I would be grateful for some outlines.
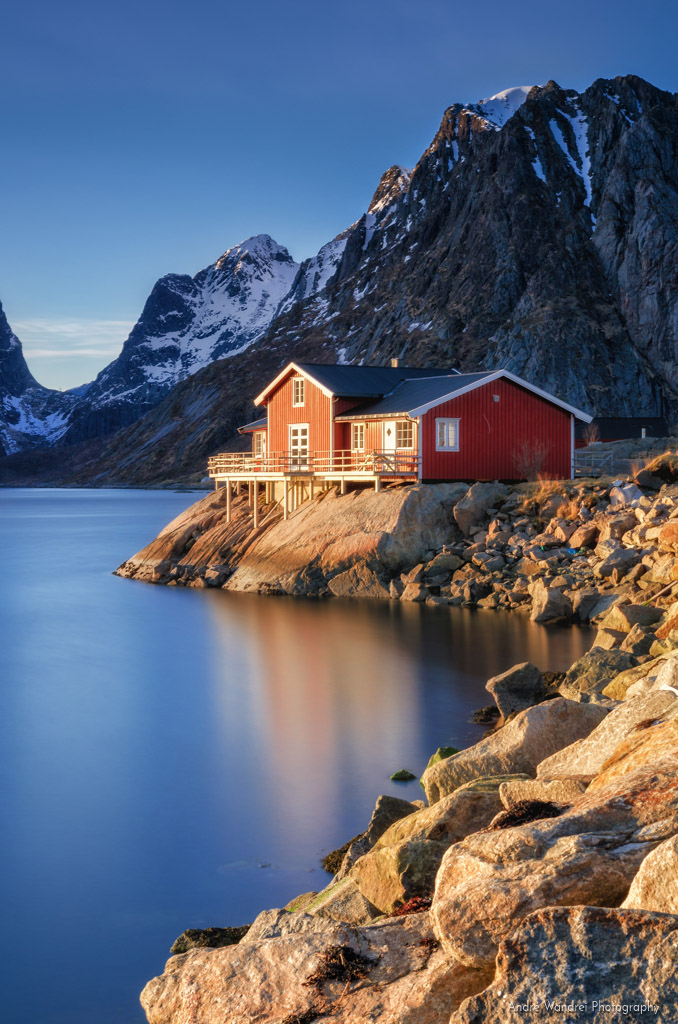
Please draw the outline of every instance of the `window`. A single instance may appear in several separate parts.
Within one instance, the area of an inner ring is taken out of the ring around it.
[[[436,418],[436,451],[459,451],[459,418]]]
[[[303,377],[295,377],[293,380],[293,406],[304,406],[305,402],[305,381]]]
[[[254,456],[258,458],[264,454],[265,447],[264,442],[265,435],[263,431],[256,431],[254,434]]]
[[[351,446],[352,450],[364,451],[365,445],[365,423],[353,423],[351,430]]]
[[[396,449],[411,449],[414,445],[414,423],[410,420],[396,422]]]

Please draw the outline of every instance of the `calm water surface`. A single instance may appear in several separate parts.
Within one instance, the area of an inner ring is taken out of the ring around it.
[[[472,710],[488,702],[486,678],[526,658],[552,671],[566,667],[590,645],[590,633],[543,628],[516,616],[373,602],[312,602],[143,585],[113,577],[111,571],[200,495],[136,491],[0,490],[0,788],[2,919],[3,1024],[141,1024],[145,1019],[137,997],[146,980],[162,970],[170,943],[186,927],[247,923],[262,909],[282,905],[298,894],[327,884],[318,858],[365,827],[378,793],[393,793],[413,800],[423,795],[417,783],[391,784],[390,772],[404,766],[420,774],[431,752],[440,744],[469,745],[482,731],[468,722]]]

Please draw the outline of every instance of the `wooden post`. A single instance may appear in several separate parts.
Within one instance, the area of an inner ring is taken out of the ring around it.
[[[227,523],[231,523],[231,482],[229,477],[226,483],[226,519]]]
[[[289,510],[289,482],[287,478],[284,478],[283,483],[283,504],[284,520],[288,520]]]
[[[252,481],[248,479],[247,484],[247,503],[251,509],[252,507]]]
[[[253,483],[253,524],[255,531],[258,527],[259,523],[259,484],[256,479]]]
[[[340,493],[341,495],[345,495],[346,491],[346,482],[344,477],[342,475],[340,483]]]
[[[310,499],[313,500],[314,496],[314,486],[315,482],[314,477],[310,477]]]
[[[376,476],[375,481],[375,493],[379,493],[381,489],[381,480],[380,476]]]

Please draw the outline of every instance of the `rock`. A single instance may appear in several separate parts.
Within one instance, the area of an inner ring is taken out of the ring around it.
[[[382,795],[377,798],[376,804],[366,831],[350,843],[335,880],[339,880],[347,875],[355,861],[369,851],[384,832],[395,822],[415,812],[415,806],[408,801],[388,795]]]
[[[600,628],[597,633],[592,646],[596,649],[600,649],[609,650],[622,647],[621,645],[627,634],[624,632],[610,629]]]
[[[195,948],[219,948],[237,944],[249,931],[250,925],[231,927],[211,927],[204,929],[187,929],[174,942],[170,951],[173,955],[181,954]]]
[[[612,1024],[639,1024],[646,1019],[665,1024],[678,1020],[678,918],[630,910],[578,906],[540,910],[528,916],[498,950],[495,980],[481,993],[468,999],[450,1018],[449,1024],[541,1024],[549,1018],[570,1022],[608,1021]]]
[[[540,762],[537,768],[537,777],[546,779],[576,776],[596,776],[601,770],[603,765],[629,733],[641,722],[661,718],[671,718],[678,714],[678,700],[669,691],[655,691],[644,696],[634,697],[619,704],[592,730],[588,736],[560,749]]]
[[[596,545],[599,532],[599,527],[594,523],[586,523],[577,528],[573,534],[569,537],[569,546],[575,550],[592,547]]]
[[[622,576],[642,559],[642,552],[632,549],[621,548],[612,552],[594,567],[594,575],[600,578],[609,578],[616,569]]]
[[[581,622],[588,622],[590,614],[597,605],[600,599],[600,592],[591,588],[584,588],[575,592],[572,599],[573,613]]]
[[[510,714],[523,710],[542,700],[546,693],[543,676],[540,670],[528,661],[516,665],[504,672],[491,678],[486,684],[486,689],[494,697],[496,705],[504,719],[508,718]]]
[[[630,632],[634,625],[650,626],[656,623],[661,619],[663,614],[662,610],[651,606],[632,604],[615,605],[602,621],[601,627],[626,633]]]
[[[334,596],[343,597],[382,599],[387,599],[391,596],[389,590],[390,582],[365,564],[359,564],[339,574],[329,581],[328,588]]]
[[[614,507],[623,506],[637,503],[643,496],[642,492],[635,483],[627,483],[611,487],[610,494],[610,504]]]
[[[315,901],[318,896],[318,892],[313,890],[296,897],[287,904],[284,909],[291,913],[306,913],[306,908]]]
[[[442,760],[454,755],[460,751],[457,748],[449,746],[445,746],[443,747],[439,747],[433,755],[429,759],[426,768],[428,768]],[[474,721],[478,720],[474,717]]]
[[[339,921],[344,921],[350,924],[365,924],[379,916],[380,912],[361,892],[356,883],[349,877],[345,877],[338,881],[334,881],[305,906],[306,913]]]
[[[391,580],[389,587],[389,597],[393,600],[399,600],[404,590],[404,586],[402,582],[399,578]]]
[[[635,657],[640,658],[648,654],[655,635],[650,629],[645,629],[637,623],[626,635],[620,646],[620,650],[630,653]]]
[[[532,608],[530,616],[532,621],[541,622],[552,621],[557,619],[568,618],[572,617],[572,605],[570,601],[562,591],[552,587],[547,587],[540,578],[532,587]]]
[[[633,880],[631,887],[621,907],[669,914],[678,915],[678,835],[674,835],[662,843],[646,856]],[[675,969],[678,973],[678,962]]]
[[[634,696],[641,692],[645,692],[653,687],[657,675],[667,656],[665,652],[660,657],[655,657],[636,666],[620,672],[606,685],[602,692],[603,696],[616,700],[624,700],[627,696]],[[635,684],[639,682],[643,685],[635,689]],[[633,685],[636,692],[628,693]]]
[[[619,515],[605,517],[601,525],[599,537],[600,542],[610,540],[621,541],[624,535],[638,525],[638,521],[634,512],[629,511]]]
[[[421,778],[429,804],[435,803],[465,783],[481,777],[521,773],[534,777],[537,767],[548,751],[556,752],[587,735],[600,723],[607,713],[605,708],[565,700],[561,697],[537,705],[519,713],[499,730],[469,748],[428,768]],[[572,770],[568,775],[579,774]]]
[[[393,773],[390,777],[391,781],[407,782],[415,779],[416,775],[407,769],[399,769]]]
[[[663,485],[664,481],[659,477],[653,474],[649,471],[645,469],[640,469],[635,475],[635,482],[639,487],[655,491],[659,491]]]
[[[645,855],[662,839],[678,832],[678,762],[666,759],[612,780],[594,793],[590,789],[559,817],[537,820],[515,827],[472,835],[449,848],[438,873],[431,913],[436,934],[448,954],[467,966],[489,965],[494,959],[499,942],[510,934],[522,918],[531,912],[549,906],[587,904],[592,906],[617,907],[624,899]]]
[[[615,650],[605,650],[595,646],[571,666],[559,688],[561,694],[571,700],[580,700],[583,695],[601,694],[615,676],[634,665],[635,660],[631,654]]]
[[[392,913],[397,906],[416,896],[431,896],[438,868],[445,852],[451,844],[487,825],[502,807],[498,789],[506,777],[494,777],[474,780],[432,806],[424,809],[392,825],[381,837],[370,852],[357,861],[351,871],[351,878],[355,880],[364,896],[384,913]]]
[[[496,483],[477,483],[472,485],[464,496],[456,504],[454,508],[454,518],[465,536],[470,536],[472,529],[482,523],[485,518],[488,509],[505,498],[509,494],[506,486]]]
[[[405,585],[400,598],[402,601],[409,602],[425,602],[430,593],[427,587],[420,583],[410,583]]]
[[[515,805],[524,801],[542,801],[560,804],[571,804],[586,791],[586,783],[576,778],[564,778],[550,781],[537,779],[519,780],[501,783],[499,793],[502,804],[507,810],[512,809]]]
[[[655,631],[655,636],[661,640],[668,638],[672,632],[678,628],[678,611],[673,611],[669,610],[666,621],[661,624]]]
[[[464,562],[458,555],[450,553],[440,553],[431,560],[426,567],[426,573],[432,575],[440,573],[451,573],[457,570]]]
[[[619,743],[602,765],[599,773],[591,783],[587,792],[592,793],[648,764],[653,765],[657,762],[663,761],[678,767],[678,708],[674,708],[669,721],[666,712],[664,717],[649,717],[637,723],[632,733]]]
[[[441,1024],[469,996],[484,989],[491,979],[492,970],[473,971],[448,962],[434,939],[427,912],[356,927],[306,915],[278,911],[259,916],[246,943],[222,950],[199,949],[169,960],[163,974],[147,984],[140,998],[150,1024],[168,1024],[183,1021],[199,1024],[276,1024],[313,1020],[314,1016],[331,1016],[332,1024],[351,1024],[371,1020],[397,1020],[399,1024]]]
[[[665,548],[675,548],[678,544],[678,521],[673,520],[666,523],[661,527],[658,539],[658,546]]]

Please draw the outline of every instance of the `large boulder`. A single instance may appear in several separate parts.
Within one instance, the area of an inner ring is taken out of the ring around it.
[[[499,942],[507,937],[525,915],[544,907],[583,904],[615,908],[625,899],[632,881],[646,855],[665,837],[678,833],[678,759],[664,759],[613,780],[597,791],[589,791],[559,816],[532,821],[519,826],[475,834],[449,848],[444,857],[437,879],[431,912],[437,936],[448,954],[467,966],[489,965],[494,960]]]
[[[486,517],[487,510],[505,499],[508,494],[508,488],[494,481],[493,483],[476,483],[471,486],[463,497],[456,504],[454,510],[455,520],[465,536],[470,536],[472,529],[482,523]]]
[[[548,780],[533,779],[508,781],[503,782],[500,787],[500,799],[505,809],[510,810],[527,801],[532,802],[536,801],[567,805],[571,804],[581,797],[586,790],[586,783],[577,778]]]
[[[380,915],[380,910],[376,907],[363,895],[358,887],[350,877],[346,877],[339,881],[334,881],[305,905],[304,912],[339,921],[343,921],[352,924],[365,924]]]
[[[662,843],[644,859],[633,881],[628,894],[622,906],[626,908],[639,909],[667,914],[678,915],[678,835],[674,835]]]
[[[678,700],[671,692],[658,690],[643,696],[631,698],[619,704],[584,738],[564,746],[558,751],[542,760],[537,767],[537,778],[555,778],[579,776],[590,777],[597,775],[616,749],[641,723],[672,718],[678,714]]]
[[[628,548],[618,548],[610,553],[599,562],[594,568],[594,575],[600,578],[608,578],[616,570],[623,576],[633,567],[640,562],[643,556],[644,552],[639,550]]]
[[[379,839],[372,850],[356,862],[351,871],[351,878],[356,881],[363,895],[384,913],[390,913],[401,904],[416,896],[431,896],[438,868],[445,852],[451,844],[488,824],[502,807],[498,788],[508,778],[501,776],[476,780],[458,789],[448,797],[393,824]]]
[[[636,661],[632,654],[615,649],[607,650],[600,647],[594,647],[571,666],[559,687],[559,693],[571,700],[588,700],[593,695],[602,694],[606,686],[620,673],[634,666]]]
[[[418,808],[410,802],[390,795],[381,795],[377,799],[370,821],[365,832],[358,836],[350,843],[342,860],[339,870],[336,874],[335,880],[339,880],[347,876],[354,863],[371,849],[382,835],[397,821],[416,812]]]
[[[397,1020],[399,1024],[444,1024],[465,998],[484,989],[491,979],[492,970],[470,970],[449,961],[436,946],[427,912],[356,927],[302,914],[271,911],[259,915],[245,941],[226,949],[197,949],[167,961],[164,973],[147,984],[140,998],[150,1024],[279,1024],[283,1021],[311,1021],[322,1016],[336,1024],[350,1024],[371,1020]]]
[[[478,995],[470,998],[451,1016],[449,1024],[542,1024],[546,1019],[566,1021],[639,1024],[650,1019],[658,1024],[674,1024],[678,1019],[678,918],[635,911],[580,906],[539,910],[527,917],[499,949],[496,974],[490,986]]]
[[[465,783],[484,776],[522,773],[531,776],[535,775],[537,767],[547,752],[556,752],[589,734],[605,717],[608,709],[595,705],[578,703],[560,697],[537,705],[519,713],[499,730],[469,748],[426,769],[421,779],[428,801],[432,804],[446,796]]]
[[[523,710],[533,705],[543,699],[546,693],[543,676],[540,670],[530,662],[524,662],[516,665],[502,673],[493,677],[487,681],[486,688],[493,697],[503,719],[507,719],[512,714]]]
[[[569,598],[558,588],[546,585],[540,578],[531,586],[532,604],[530,618],[536,622],[544,622],[571,618],[573,613],[572,603]]]

